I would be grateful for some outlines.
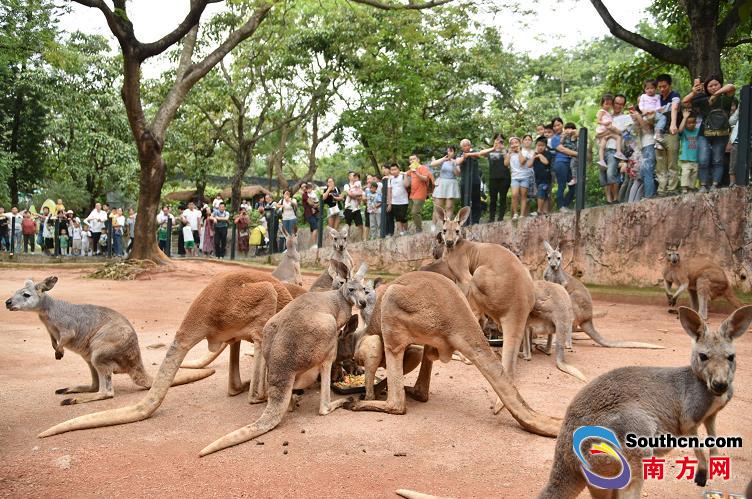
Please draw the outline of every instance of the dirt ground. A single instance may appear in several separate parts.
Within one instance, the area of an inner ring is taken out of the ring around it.
[[[34,313],[10,312],[1,307],[0,326],[0,496],[21,497],[176,497],[394,497],[395,489],[408,488],[432,494],[459,497],[534,497],[546,482],[553,458],[555,440],[524,432],[505,410],[496,417],[490,411],[496,396],[476,368],[455,361],[435,364],[430,399],[426,404],[408,400],[408,414],[401,416],[339,410],[325,417],[317,416],[318,390],[306,391],[298,411],[287,415],[278,428],[254,441],[199,459],[198,451],[215,439],[258,418],[265,406],[248,404],[245,396],[227,397],[227,352],[214,363],[217,374],[193,384],[172,388],[162,406],[149,420],[131,424],[63,434],[38,440],[37,433],[71,417],[134,403],[145,395],[124,375],[114,376],[115,399],[73,406],[58,405],[63,396],[53,394],[56,388],[89,382],[89,371],[82,359],[72,352],[56,362],[46,330]],[[85,269],[55,269],[60,280],[51,295],[76,303],[90,303],[113,307],[130,319],[137,330],[147,370],[155,374],[167,349],[148,349],[148,345],[168,344],[190,304],[213,274],[232,267],[214,262],[180,261],[175,271],[153,275],[149,279],[121,282],[84,279]],[[651,306],[596,301],[596,308],[609,313],[595,323],[602,333],[613,338],[652,342],[666,346],[665,350],[604,349],[589,341],[577,341],[567,358],[590,379],[615,367],[630,365],[680,366],[687,364],[691,342],[661,301]],[[707,488],[743,493],[752,473],[752,334],[748,334],[737,343],[738,364],[734,398],[718,419],[719,435],[740,435],[747,441],[745,447],[721,453],[731,457],[731,481],[712,481]],[[537,352],[531,362],[519,361],[516,384],[531,407],[550,415],[563,416],[567,405],[583,384],[555,369],[553,359]],[[671,467],[663,481],[649,481],[643,489],[645,497],[702,497],[702,490],[689,481],[676,481],[674,459],[692,452],[675,450],[668,457]],[[52,269],[0,269],[0,295],[7,299],[28,277],[43,279]],[[242,355],[243,376],[249,377],[252,357]],[[197,357],[206,350],[203,342],[188,357]],[[712,314],[711,321],[716,327],[724,317]]]

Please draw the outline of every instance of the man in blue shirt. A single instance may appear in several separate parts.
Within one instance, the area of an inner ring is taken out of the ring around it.
[[[561,143],[564,124],[562,118],[557,117],[552,120],[554,135],[551,139],[550,146],[555,152],[553,163],[553,169],[557,182],[557,203],[561,212],[567,212],[575,194],[574,187],[567,184],[571,179],[570,159],[577,156],[577,152],[564,147]],[[564,194],[565,189],[568,191]]]
[[[677,134],[679,122],[678,115],[681,98],[679,94],[672,89],[672,77],[667,74],[661,74],[656,78],[657,86],[660,97],[661,106],[666,106],[670,104],[670,110],[667,114],[669,119],[667,120],[668,130],[664,131],[662,143],[656,146],[656,174],[658,182],[658,195],[663,196],[673,193],[677,190],[680,178],[678,161],[679,147],[679,138]]]

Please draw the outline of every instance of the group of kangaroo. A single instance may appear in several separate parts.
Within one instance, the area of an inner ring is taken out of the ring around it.
[[[692,340],[691,363],[684,368],[626,367],[607,372],[584,386],[569,405],[563,420],[533,411],[522,398],[514,384],[515,364],[522,346],[524,357],[530,357],[535,335],[547,336],[546,354],[555,342],[557,368],[585,382],[583,373],[565,361],[565,349],[571,348],[573,327],[579,327],[600,346],[620,348],[662,348],[651,344],[605,339],[594,327],[591,293],[563,269],[561,251],[544,241],[548,261],[543,280],[535,281],[519,257],[501,245],[467,240],[463,227],[471,211],[464,206],[455,217],[438,209],[442,224],[434,246],[435,261],[388,283],[366,280],[367,266],[363,263],[357,271],[347,249],[347,228],[328,230],[334,246],[328,267],[309,290],[303,289],[296,235],[287,234],[287,251],[274,274],[253,269],[235,270],[216,275],[190,306],[154,380],[144,371],[136,333],[126,318],[110,308],[66,303],[48,295],[58,278],[35,283],[30,280],[5,303],[9,310],[35,311],[48,330],[57,360],[67,348],[82,356],[92,371],[92,385],[60,389],[55,393],[82,394],[63,400],[63,405],[112,398],[112,373],[127,372],[137,384],[150,390],[137,404],[78,417],[48,428],[41,436],[145,420],[159,408],[170,386],[200,380],[215,372],[206,368],[229,344],[228,395],[249,391],[248,402],[268,404],[258,420],[216,440],[200,451],[200,457],[249,440],[274,429],[288,411],[293,411],[301,391],[320,381],[319,414],[326,415],[341,407],[354,411],[407,412],[406,395],[423,402],[428,401],[433,361],[448,362],[457,351],[480,370],[498,396],[495,413],[505,407],[523,428],[538,435],[558,438],[550,478],[539,498],[574,498],[587,486],[593,497],[641,497],[643,458],[669,450],[622,448],[633,479],[623,490],[610,491],[596,488],[587,483],[571,441],[574,430],[583,425],[608,426],[622,441],[626,433],[648,436],[661,434],[694,435],[702,424],[710,435],[716,435],[715,416],[731,400],[735,368],[734,341],[746,332],[752,322],[752,307],[739,304],[722,269],[703,259],[702,264],[680,259],[677,246],[668,247],[664,276],[669,305],[674,306],[681,292],[689,290],[692,308],[678,307],[680,323]],[[366,393],[362,400],[332,398],[329,384],[340,368],[364,371]],[[721,294],[738,307],[717,329],[707,325],[707,301]],[[241,339],[254,343],[254,362],[250,380],[242,382],[239,359]],[[504,336],[501,359],[493,352],[480,325],[490,320]],[[593,473],[614,474],[614,462],[605,454],[585,454]],[[206,338],[209,352],[197,361],[184,361],[190,349]],[[694,482],[703,487],[707,479],[707,458],[697,449],[699,465]],[[374,384],[377,368],[386,368],[386,400],[379,399],[384,383]],[[404,387],[404,375],[421,366],[414,387]],[[401,490],[405,496],[429,497]],[[221,299],[221,314],[214,313]]]

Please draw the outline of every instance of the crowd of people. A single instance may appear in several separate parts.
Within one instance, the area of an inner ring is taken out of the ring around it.
[[[122,208],[111,208],[106,204],[96,203],[94,208],[83,220],[72,210],[66,210],[62,199],[58,199],[53,210],[44,205],[40,213],[30,209],[19,211],[17,207],[12,207],[10,212],[6,213],[4,207],[0,206],[0,250],[9,252],[34,254],[36,252],[49,256],[93,256],[111,254],[122,257],[132,248],[136,215],[133,209],[129,209],[126,217]]]
[[[510,218],[544,215],[556,209],[565,213],[570,209],[578,182],[577,174],[579,133],[576,125],[557,116],[549,123],[536,125],[534,133],[508,137],[497,133],[490,148],[476,150],[469,139],[460,140],[459,148],[447,146],[442,157],[424,161],[416,154],[409,156],[405,169],[396,162],[384,165],[379,176],[350,171],[341,188],[331,176],[322,187],[310,182],[301,184],[299,194],[286,189],[276,202],[270,194],[242,202],[237,213],[231,216],[221,195],[199,207],[194,202],[179,206],[175,215],[167,204],[157,216],[157,241],[165,252],[172,239],[170,226],[177,232],[177,255],[226,258],[228,239],[244,257],[268,249],[272,230],[280,226],[289,234],[296,232],[299,219],[311,228],[311,245],[316,245],[320,222],[337,230],[342,223],[352,227],[356,240],[372,239],[385,235],[401,235],[424,231],[424,208],[429,198],[435,207],[429,223],[432,231],[437,226],[436,206],[451,213],[461,201],[471,205],[470,223],[478,224],[485,213],[488,223],[504,219],[511,196]],[[739,112],[734,86],[713,75],[702,81],[695,79],[690,92],[682,98],[673,88],[671,75],[663,74],[644,82],[644,92],[632,106],[623,94],[603,93],[596,117],[595,135],[599,180],[607,203],[612,204],[694,191],[705,192],[736,183],[734,168],[738,145]],[[15,229],[15,251],[33,252],[36,244],[47,254],[94,255],[110,252],[120,257],[128,252],[133,242],[136,213],[98,204],[85,219],[80,219],[59,200],[53,214],[46,206],[41,213],[0,208],[0,248],[10,250],[10,232]],[[489,163],[485,179],[477,161],[483,156]],[[232,239],[227,232],[232,224],[236,230]],[[284,248],[284,241],[278,241],[277,248]]]

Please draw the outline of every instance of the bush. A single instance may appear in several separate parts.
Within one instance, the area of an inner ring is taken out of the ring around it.
[[[50,199],[54,201],[58,199],[62,199],[65,206],[66,210],[73,210],[77,215],[88,214],[83,212],[88,211],[90,200],[90,194],[85,188],[68,181],[59,182],[48,180],[43,183],[38,192],[32,195],[32,201],[38,211],[46,199]]]

